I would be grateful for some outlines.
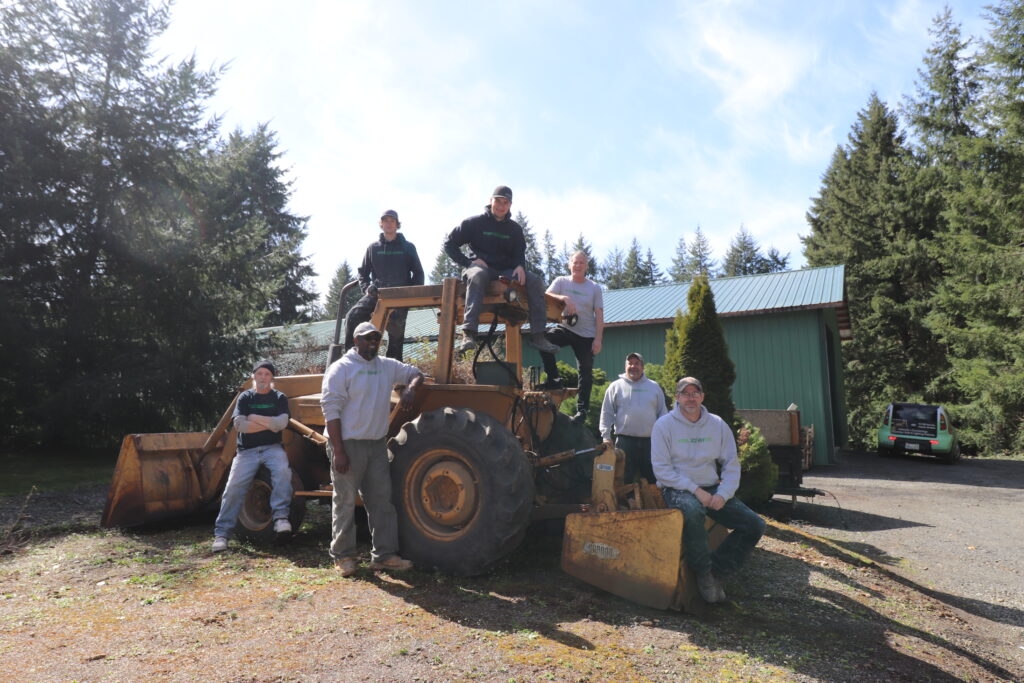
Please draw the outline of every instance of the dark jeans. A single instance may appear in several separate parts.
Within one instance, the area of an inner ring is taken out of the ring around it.
[[[489,267],[471,265],[462,272],[466,284],[464,318],[464,328],[476,333],[480,316],[484,308],[483,300],[489,283],[503,276],[513,279],[513,270],[497,271]],[[545,287],[541,275],[526,270],[526,287],[531,334],[542,333],[546,326],[546,312]]]
[[[351,349],[354,344],[353,334],[355,329],[360,323],[369,321],[376,306],[378,299],[377,295],[364,295],[349,311],[346,316],[345,329],[345,350]],[[385,329],[388,335],[388,345],[385,356],[401,361],[403,360],[403,350],[407,313],[406,309],[392,310]]]
[[[577,366],[579,373],[579,383],[577,397],[577,409],[585,413],[588,412],[592,383],[592,372],[594,360],[593,347],[593,338],[585,338],[573,332],[562,326],[557,326],[545,334],[547,340],[559,347],[571,346],[577,361]],[[549,380],[560,377],[557,367],[554,354],[539,352]],[[648,447],[648,463],[649,461],[649,445]]]
[[[639,437],[623,435],[616,435],[615,440],[616,447],[622,450],[626,454],[625,471],[625,484],[633,483],[641,477],[645,478],[648,483],[656,483],[656,479],[651,462],[651,439],[647,437]]]
[[[729,499],[721,510],[712,510],[703,506],[691,492],[667,487],[662,490],[666,505],[681,510],[684,516],[684,553],[688,566],[697,574],[713,570],[718,576],[726,576],[738,570],[764,533],[767,524],[740,500],[734,497]],[[714,553],[710,552],[705,524],[705,516],[733,531]],[[717,490],[717,486],[701,487],[712,494]]]

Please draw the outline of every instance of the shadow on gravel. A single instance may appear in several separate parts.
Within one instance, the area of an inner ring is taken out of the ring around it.
[[[923,527],[930,527],[931,525],[915,522],[911,520],[892,517],[854,510],[841,508],[834,504],[800,503],[792,511],[789,517],[792,521],[806,522],[822,528],[840,528],[852,531],[876,531],[902,528]]]
[[[894,457],[882,457],[875,453],[860,451],[844,451],[835,465],[816,467],[804,474],[805,478],[815,481],[810,485],[827,487],[827,480],[848,478],[890,481],[910,481],[1017,489],[1024,489],[1024,460],[963,457],[952,466],[932,457],[913,455],[905,455]]]

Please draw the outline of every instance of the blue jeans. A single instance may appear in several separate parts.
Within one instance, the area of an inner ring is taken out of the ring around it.
[[[513,279],[513,270],[497,271],[489,267],[485,268],[477,265],[471,265],[463,271],[466,284],[464,319],[464,328],[476,332],[480,316],[484,307],[483,302],[488,284],[502,276]],[[544,333],[546,326],[546,312],[545,285],[540,275],[526,270],[526,280],[527,300],[529,312],[531,334]]]
[[[229,538],[234,527],[250,486],[261,465],[266,466],[271,475],[272,490],[270,500],[273,519],[288,519],[292,495],[291,472],[285,450],[280,443],[246,449],[240,449],[235,455],[222,497],[220,511],[216,520],[214,530],[215,537]]]
[[[683,533],[684,553],[688,566],[698,574],[711,571],[720,576],[726,576],[738,570],[764,533],[766,523],[736,497],[730,498],[721,510],[712,510],[703,506],[691,492],[667,487],[662,490],[667,506],[681,510],[684,516],[684,529]],[[705,516],[733,531],[714,552],[710,552],[705,524]],[[715,493],[717,486],[702,487],[710,493]]]

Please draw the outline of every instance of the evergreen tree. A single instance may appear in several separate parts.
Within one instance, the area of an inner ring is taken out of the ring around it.
[[[288,187],[269,165],[276,159],[273,136],[265,129],[217,143],[217,119],[203,120],[204,105],[215,89],[217,73],[199,71],[192,59],[173,66],[151,60],[151,42],[167,27],[167,6],[151,7],[146,0],[29,0],[0,7],[0,98],[5,120],[0,129],[0,282],[4,324],[0,326],[0,347],[14,363],[0,385],[0,407],[8,414],[6,437],[29,443],[73,443],[79,447],[108,442],[130,432],[194,430],[208,425],[262,346],[250,331],[262,323],[269,307],[287,316],[300,315],[312,292],[302,284],[311,272],[297,252],[305,222],[285,210]],[[230,195],[251,187],[241,203]],[[33,342],[19,347],[28,330]],[[243,206],[244,201],[267,203],[256,207]]]
[[[936,381],[946,371],[946,352],[923,322],[935,287],[936,269],[927,244],[935,229],[935,215],[916,190],[916,166],[893,115],[873,93],[849,135],[849,145],[837,149],[823,179],[822,189],[807,217],[813,232],[802,239],[809,266],[845,264],[848,302],[853,327],[856,331],[852,340],[843,345],[851,436],[856,444],[870,447],[882,408],[891,400],[930,400]]]
[[[783,256],[776,247],[772,246],[767,252],[766,263],[767,270],[764,272],[781,272],[787,270],[789,266],[789,253]]]
[[[521,212],[516,212],[515,221],[523,228],[526,245],[526,250],[525,254],[526,262],[526,270],[540,274],[545,273],[545,264],[540,252],[534,232],[527,216]]]
[[[762,253],[759,244],[746,228],[741,224],[739,231],[733,238],[723,260],[722,271],[723,276],[735,276],[748,275],[766,272],[768,266],[766,257]]]
[[[552,282],[559,275],[563,273],[564,264],[559,264],[556,250],[551,233],[546,229],[544,234],[543,243],[544,273],[548,283]]]
[[[731,394],[731,388],[736,378],[735,367],[729,356],[724,334],[715,306],[714,299],[707,276],[703,275],[695,278],[688,292],[688,309],[685,316],[678,310],[673,325],[666,333],[665,360],[662,372],[662,384],[667,396],[675,396],[675,383],[682,377],[691,376],[701,381],[704,391],[704,405],[710,412],[719,416],[730,425],[734,425],[735,409]]]
[[[652,250],[649,247],[642,265],[642,270],[647,285],[654,285],[659,284],[665,279],[654,258]]]
[[[604,263],[601,268],[601,280],[609,290],[614,289],[620,289],[626,287],[626,283],[624,261],[624,256],[622,251],[619,247],[614,247],[606,258]]]
[[[683,234],[678,240],[672,260],[672,265],[669,270],[669,277],[674,282],[688,282],[692,280],[692,275],[689,270],[689,257],[685,237]]]
[[[693,240],[690,244],[687,251],[687,271],[691,274],[691,278],[701,274],[705,275],[710,279],[717,277],[718,273],[716,268],[710,243],[699,225]]]
[[[442,247],[436,258],[434,266],[429,276],[429,282],[436,285],[441,284],[444,279],[448,277],[461,277],[461,267],[451,260]],[[464,244],[461,250],[466,251],[466,247]]]
[[[335,320],[338,316],[341,293],[345,285],[356,279],[347,260],[344,260],[337,270],[329,286],[322,316],[322,320]],[[346,314],[348,310],[360,297],[361,293],[357,285],[347,292],[345,304],[342,308],[342,317]]]
[[[634,237],[626,254],[623,266],[623,276],[625,287],[630,288],[644,286],[645,282],[642,258],[640,247],[638,240]]]
[[[962,118],[957,113],[955,91],[947,84],[969,80],[963,72],[941,83],[934,76],[926,81],[940,95],[924,101],[946,103],[945,107],[934,106],[921,136],[940,157],[952,147],[955,163],[948,165],[944,217],[948,221],[941,236],[943,250],[936,251],[944,277],[934,299],[929,322],[949,350],[952,364],[951,380],[956,392],[954,409],[965,441],[986,449],[1024,449],[1024,329],[1020,324],[1024,302],[1020,284],[1024,279],[1024,161],[1024,75],[1019,65],[1024,64],[1024,3],[1005,0],[988,8],[988,18],[992,28],[980,54],[982,94]],[[978,133],[957,123],[978,121]],[[951,55],[958,45],[945,35]],[[973,101],[964,95],[959,101]]]

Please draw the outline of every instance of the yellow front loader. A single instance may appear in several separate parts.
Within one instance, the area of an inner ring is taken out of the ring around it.
[[[570,574],[613,593],[650,606],[684,608],[694,596],[681,558],[682,518],[678,511],[666,509],[655,486],[623,485],[621,452],[606,450],[584,426],[572,424],[557,406],[576,390],[540,391],[523,378],[521,325],[529,318],[525,293],[517,284],[493,282],[484,301],[492,309],[480,322],[490,326],[486,357],[479,350],[471,363],[475,383],[456,383],[453,372],[455,327],[463,315],[464,285],[452,277],[441,285],[381,289],[372,321],[381,330],[392,310],[429,307],[437,312],[439,328],[435,363],[408,411],[399,408],[397,387],[393,395],[388,444],[402,553],[417,564],[462,576],[485,573],[519,546],[533,520],[566,518],[562,567]],[[217,508],[235,452],[236,435],[232,427],[233,400],[211,433],[135,434],[124,439],[102,520],[104,526],[135,526]],[[292,526],[299,529],[309,499],[328,502],[331,491],[320,399],[322,374],[275,377],[275,388],[288,396],[291,420],[283,441],[293,473]],[[273,538],[269,507],[270,479],[262,471],[250,490],[239,519],[238,533],[257,540]],[[548,297],[547,319],[561,320],[562,302]],[[339,324],[329,362],[339,353]]]

